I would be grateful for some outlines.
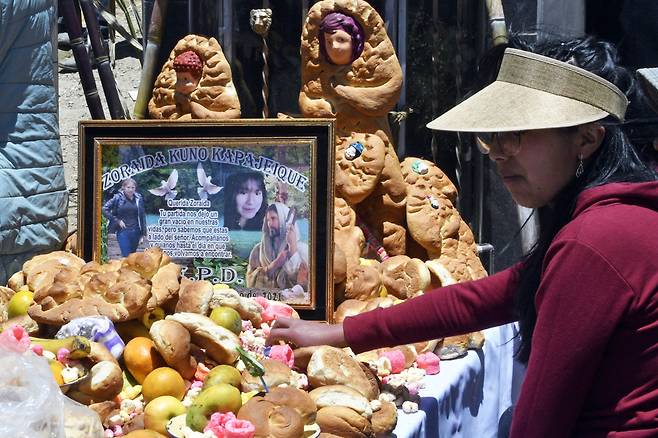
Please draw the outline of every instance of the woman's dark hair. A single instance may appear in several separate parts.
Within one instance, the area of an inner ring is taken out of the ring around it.
[[[321,55],[330,63],[333,63],[327,53],[325,45],[324,34],[328,32],[332,33],[337,30],[343,30],[351,36],[352,42],[352,54],[350,62],[354,62],[362,53],[364,45],[364,32],[358,21],[352,17],[339,12],[334,12],[326,15],[322,20],[319,29],[319,42]]]
[[[657,174],[641,160],[624,132],[623,125],[611,116],[601,121],[606,130],[601,146],[589,159],[581,176],[575,179],[560,192],[551,204],[538,209],[540,228],[539,238],[529,253],[525,256],[518,289],[515,298],[515,309],[519,318],[521,343],[516,357],[522,362],[527,363],[530,354],[532,337],[537,317],[535,305],[535,298],[546,253],[552,241],[561,228],[571,220],[579,194],[587,189],[615,182],[634,182],[653,181],[658,179]],[[616,50],[611,44],[588,37],[566,41],[541,40],[531,44],[513,36],[510,40],[509,46],[546,56],[575,65],[591,72],[613,83],[632,100],[640,92],[636,89],[634,78],[629,71],[618,65],[618,58]],[[562,128],[568,131],[577,128]]]
[[[229,176],[226,185],[226,189],[224,205],[224,226],[231,230],[261,231],[267,205],[267,194],[263,176],[260,172],[240,172]],[[249,180],[256,181],[263,195],[263,200],[259,209],[255,216],[247,221],[244,227],[239,226],[240,215],[236,207],[236,197]]]

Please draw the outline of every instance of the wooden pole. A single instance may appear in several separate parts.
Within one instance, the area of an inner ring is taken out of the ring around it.
[[[151,15],[146,46],[144,50],[144,61],[137,98],[133,112],[135,118],[139,119],[143,119],[147,118],[148,112],[148,103],[151,97],[156,76],[155,70],[158,58],[158,54],[161,44],[163,31],[167,10],[168,0],[155,0]]]
[[[502,44],[506,44],[508,41],[508,37],[503,8],[501,0],[486,0],[486,5],[489,18],[489,23],[491,30],[493,46],[496,46]]]
[[[76,7],[73,0],[60,0],[60,6],[62,10],[62,14],[71,44],[72,51],[78,70],[85,97],[92,119],[97,120],[105,118],[100,98],[96,86],[89,57],[82,36],[82,29]]]
[[[117,88],[116,82],[112,72],[108,56],[102,40],[102,37],[96,12],[89,0],[80,0],[80,3],[87,27],[90,40],[102,85],[110,113],[111,119],[126,119]]]

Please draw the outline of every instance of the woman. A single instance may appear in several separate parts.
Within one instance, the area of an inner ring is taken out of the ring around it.
[[[144,201],[142,195],[136,192],[137,185],[134,179],[128,178],[122,181],[121,188],[114,196],[103,205],[102,210],[103,215],[109,220],[108,233],[112,233],[116,231],[116,235],[120,248],[122,257],[125,257],[132,253],[136,252],[138,246],[146,234],[146,218],[144,205]]]
[[[380,309],[346,319],[343,324],[331,326],[279,318],[267,342],[286,339],[300,346],[316,344],[349,345],[355,352],[464,333],[519,320],[522,334],[518,358],[527,364],[527,374],[512,418],[511,437],[616,436],[655,436],[658,430],[658,215],[658,183],[656,174],[639,159],[620,127],[628,102],[620,88],[630,95],[633,89],[633,78],[616,63],[616,53],[610,45],[587,38],[561,43],[540,43],[524,51],[507,49],[496,81],[428,125],[432,129],[494,133],[480,136],[482,144],[517,204],[539,209],[541,236],[532,250],[519,264],[485,279],[445,287],[388,309]]]
[[[263,221],[267,204],[266,190],[263,175],[257,172],[242,172],[231,175],[228,179],[226,186],[224,217],[224,226],[231,230],[261,231],[263,225]]]

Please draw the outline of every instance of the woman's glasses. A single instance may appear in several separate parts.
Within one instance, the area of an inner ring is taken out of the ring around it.
[[[508,132],[493,132],[477,133],[475,134],[478,147],[483,154],[489,154],[490,150],[496,143],[504,155],[513,156],[519,153],[521,146],[521,135],[523,131],[510,131]]]

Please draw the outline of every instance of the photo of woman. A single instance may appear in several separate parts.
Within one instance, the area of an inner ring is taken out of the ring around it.
[[[224,226],[231,230],[261,231],[263,224],[263,220],[267,206],[267,197],[264,179],[262,174],[257,172],[239,172],[228,177],[225,189]]]
[[[116,237],[120,248],[121,256],[125,257],[136,251],[140,243],[146,235],[146,217],[143,196],[136,191],[137,187],[136,181],[130,177],[122,181],[120,190],[102,206],[102,214],[109,220],[108,229],[108,234],[116,233]]]

